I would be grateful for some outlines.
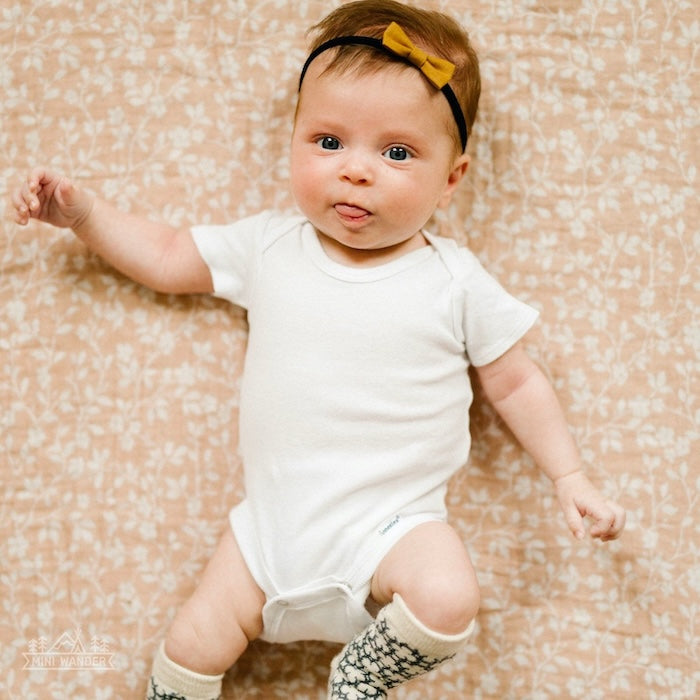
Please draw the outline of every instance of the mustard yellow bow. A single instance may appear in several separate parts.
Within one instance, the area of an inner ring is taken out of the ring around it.
[[[385,47],[394,53],[406,59],[420,70],[436,88],[441,89],[449,82],[455,72],[455,65],[446,59],[431,55],[418,47],[416,47],[403,30],[396,22],[391,22],[383,34],[382,42]]]

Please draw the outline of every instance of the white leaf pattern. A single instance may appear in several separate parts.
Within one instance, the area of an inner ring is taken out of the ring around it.
[[[30,167],[46,162],[124,208],[179,225],[229,221],[265,208],[290,209],[287,152],[305,29],[339,3],[329,0],[167,0],[7,1],[0,10],[0,215],[0,522],[0,696],[11,698],[139,698],[144,696],[151,659],[176,609],[190,593],[241,491],[241,467],[237,455],[237,397],[247,330],[242,311],[211,299],[163,297],[141,289],[100,262],[68,233],[33,224],[21,229],[8,220],[8,194]],[[507,287],[543,312],[527,343],[558,389],[594,481],[629,508],[628,530],[621,540],[602,546],[570,540],[550,488],[479,396],[472,412],[475,442],[470,462],[452,481],[448,497],[451,519],[469,546],[482,585],[482,606],[469,650],[438,670],[395,691],[398,700],[477,698],[691,698],[700,695],[700,547],[697,377],[700,363],[698,143],[700,139],[697,6],[688,0],[558,0],[432,0],[421,4],[450,12],[468,28],[480,51],[485,89],[473,138],[469,176],[449,210],[436,216],[436,230],[468,244]],[[256,642],[224,680],[224,698],[324,698],[329,661],[338,647],[310,642],[278,647]],[[75,628],[110,645],[116,669],[107,672],[24,670],[29,643],[46,644]]]

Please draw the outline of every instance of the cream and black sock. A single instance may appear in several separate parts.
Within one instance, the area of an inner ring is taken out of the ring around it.
[[[153,663],[152,674],[149,681],[146,700],[220,700],[223,675],[207,675],[194,672],[177,664],[167,657],[164,647],[164,643],[161,643]]]
[[[455,656],[460,649],[465,646],[473,630],[474,622],[462,633],[455,635],[446,635],[432,631],[416,618],[399,595],[395,594],[392,602],[380,611],[375,621],[365,630],[345,646],[338,656],[333,659],[329,681],[329,700],[347,700],[384,699],[388,690],[406,681],[428,672]]]

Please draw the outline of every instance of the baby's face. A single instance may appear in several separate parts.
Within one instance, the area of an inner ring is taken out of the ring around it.
[[[394,257],[426,244],[420,231],[437,207],[446,203],[467,167],[468,156],[455,156],[455,145],[449,130],[453,119],[445,97],[430,86],[415,68],[396,66],[363,75],[322,73],[328,62],[320,57],[310,65],[302,87],[291,149],[291,175],[293,192],[299,206],[317,230],[328,255],[347,264],[371,264],[381,258]]]

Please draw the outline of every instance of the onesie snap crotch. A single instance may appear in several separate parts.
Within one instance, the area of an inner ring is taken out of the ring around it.
[[[365,602],[369,592],[369,583],[354,591],[348,583],[332,577],[327,577],[298,588],[280,593],[268,599],[263,609],[263,632],[260,638],[265,641],[283,643],[305,640],[322,639],[333,642],[345,643],[372,622],[372,618],[365,608]]]

